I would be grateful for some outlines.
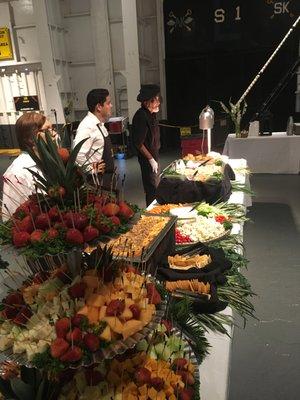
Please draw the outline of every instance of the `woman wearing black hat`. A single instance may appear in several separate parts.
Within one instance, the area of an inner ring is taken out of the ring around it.
[[[142,85],[139,93],[137,97],[137,101],[141,102],[141,106],[134,115],[132,122],[132,130],[133,142],[138,152],[138,159],[141,169],[143,185],[146,197],[146,205],[148,206],[155,198],[156,189],[159,182],[159,160],[158,162],[160,143],[160,137],[158,123],[156,118],[156,114],[159,110],[160,102],[160,98],[159,94],[160,90],[159,86],[155,85]]]

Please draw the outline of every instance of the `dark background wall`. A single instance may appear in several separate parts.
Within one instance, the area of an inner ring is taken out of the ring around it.
[[[196,125],[199,113],[208,102],[214,109],[218,117],[220,113],[219,105],[212,101],[221,100],[227,103],[230,98],[236,102],[275,49],[300,14],[300,0],[283,1],[263,0],[164,0],[164,11],[168,118],[169,122],[180,125]],[[248,109],[244,124],[245,129],[253,115],[259,108],[289,68],[299,58],[299,26],[288,39],[270,65],[247,97]],[[294,75],[280,95],[272,105],[271,110],[274,115],[274,131],[285,130],[288,116],[295,115],[295,107],[296,75]]]

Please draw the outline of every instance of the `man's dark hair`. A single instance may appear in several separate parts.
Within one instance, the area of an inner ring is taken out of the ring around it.
[[[89,92],[87,96],[87,106],[90,112],[94,112],[95,110],[96,105],[99,104],[102,106],[103,106],[106,99],[109,94],[109,92],[107,89],[103,89],[99,88],[101,89],[94,89]]]

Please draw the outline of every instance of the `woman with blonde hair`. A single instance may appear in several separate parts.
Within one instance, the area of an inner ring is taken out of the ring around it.
[[[35,150],[35,144],[34,139],[39,136],[44,137],[46,131],[50,131],[51,134],[54,140],[57,136],[56,131],[53,131],[51,122],[42,114],[34,112],[27,112],[17,119],[15,126],[15,130],[19,147],[21,151],[20,155],[15,159],[5,172],[3,176],[3,187],[2,210],[2,219],[7,220],[12,215],[19,205],[25,201],[31,193],[35,192],[35,185],[33,177],[27,168],[31,168],[37,172],[37,168],[35,163],[29,154],[27,150]]]

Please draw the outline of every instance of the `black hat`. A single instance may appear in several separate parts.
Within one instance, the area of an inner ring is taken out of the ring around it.
[[[137,101],[141,102],[149,100],[158,95],[160,91],[160,87],[158,85],[152,84],[147,84],[145,85],[141,85],[141,88],[139,93],[137,97]]]

